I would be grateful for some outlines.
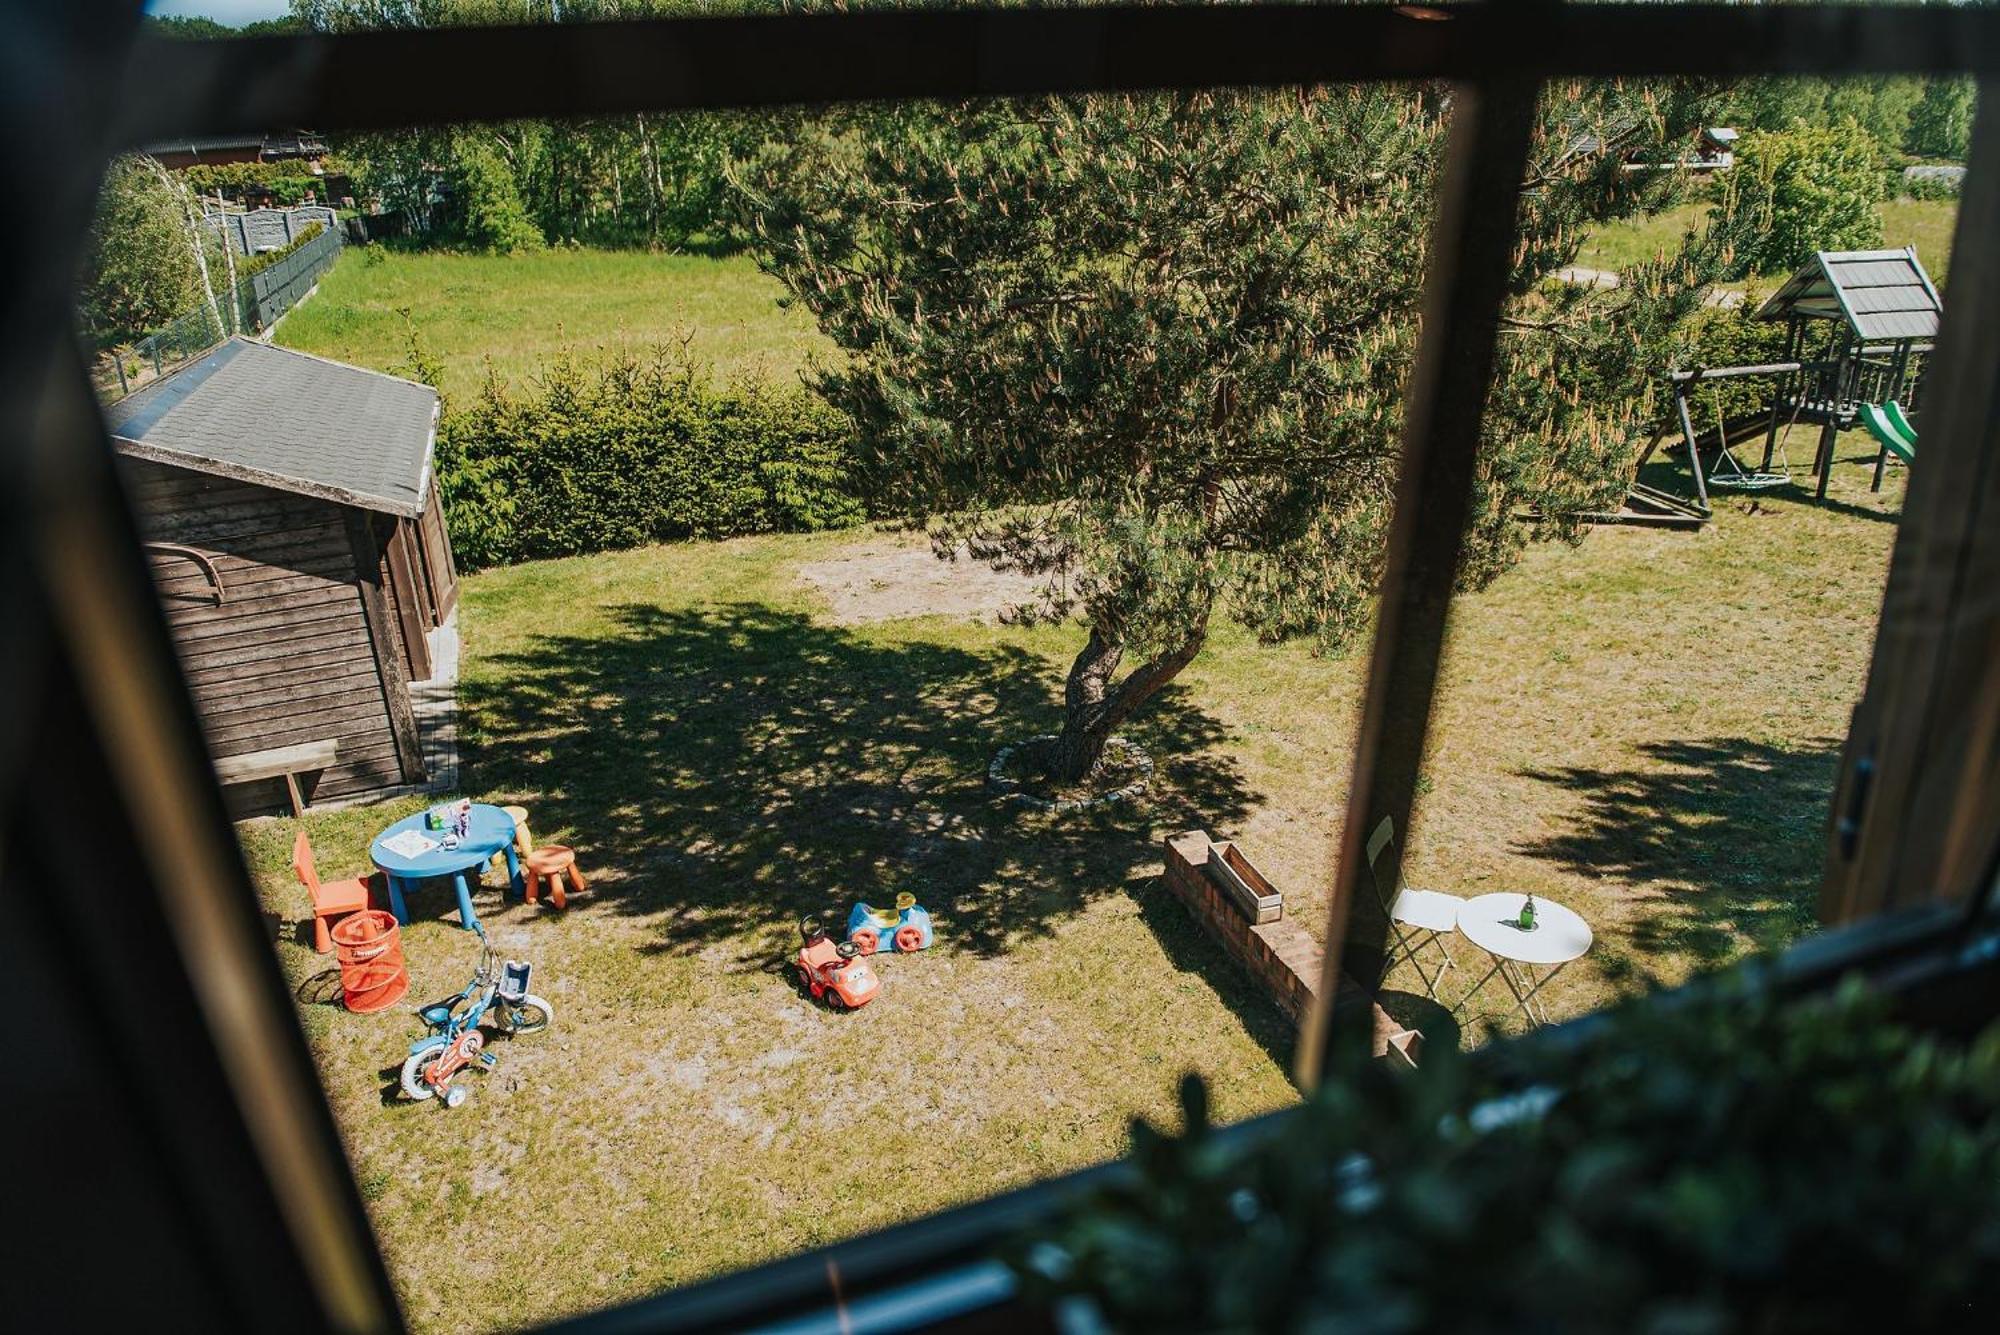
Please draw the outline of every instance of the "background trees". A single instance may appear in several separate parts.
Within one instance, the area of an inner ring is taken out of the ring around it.
[[[1968,147],[1973,85],[1970,79],[1877,76],[1832,80],[1801,78],[1764,78],[1733,85],[1727,91],[1716,113],[1720,122],[1745,131],[1785,131],[1800,125],[1834,127],[1852,120],[1873,142],[1875,150],[1886,159],[1902,154],[1963,159]]]
[[[1962,159],[1968,154],[1970,130],[1976,95],[1975,85],[1970,78],[1941,78],[1928,81],[1920,98],[1912,109],[1907,145],[1912,152],[1926,156]]]
[[[205,296],[180,194],[148,160],[125,156],[112,164],[102,188],[77,307],[86,339],[101,348],[127,342],[193,309]]]
[[[529,244],[521,222],[538,230],[540,242],[671,248],[732,245],[723,198],[723,162],[762,133],[763,121],[731,113],[687,112],[571,121],[531,121],[341,137],[337,144],[351,164],[359,192],[380,199],[385,209],[407,213],[416,230],[483,249],[518,250]],[[293,21],[315,31],[519,23],[577,23],[701,10],[700,0],[572,0],[557,7],[542,0],[293,0]],[[462,180],[481,191],[475,202],[456,194]]]
[[[1718,224],[1734,251],[1734,275],[1788,272],[1820,250],[1870,249],[1882,245],[1881,221],[1874,206],[1882,194],[1882,168],[1872,143],[1853,121],[1829,129],[1798,125],[1789,130],[1745,136],[1735,167],[1723,183],[1723,194],[1717,210]]]
[[[938,547],[1044,576],[1044,594],[1022,616],[1078,618],[1088,636],[1069,673],[1063,730],[1041,759],[1056,780],[1077,780],[1095,767],[1109,733],[1196,657],[1218,611],[1264,636],[1345,644],[1365,618],[1380,568],[1446,105],[1439,88],[1331,88],[1289,92],[1091,98],[896,110],[841,118],[767,148],[738,174],[761,257],[851,357],[818,376],[819,390],[855,417],[886,505],[930,521]],[[1542,283],[1573,256],[1584,225],[1666,200],[1678,174],[1623,172],[1625,162],[1680,146],[1713,105],[1698,93],[1603,84],[1552,89],[1537,140],[1463,581],[1477,586],[1505,567],[1530,536],[1564,531],[1558,516],[1609,503],[1622,487],[1648,394],[1675,322],[1694,308],[1711,259],[1699,250],[1638,271],[1614,294]]]

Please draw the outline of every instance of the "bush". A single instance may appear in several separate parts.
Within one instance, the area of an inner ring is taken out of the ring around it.
[[[1851,121],[1832,129],[1799,125],[1789,130],[1744,136],[1717,216],[1734,256],[1733,276],[1788,273],[1817,251],[1875,248],[1882,244],[1882,227],[1875,205],[1882,194],[1882,170],[1874,143],[1860,126]]]
[[[1920,201],[1956,200],[1961,196],[1963,180],[1959,177],[1924,175],[1913,176],[1901,175],[1898,181],[1899,192],[1908,199]]]
[[[279,205],[288,207],[300,203],[309,193],[318,197],[322,188],[322,180],[295,163],[244,162],[240,163],[198,164],[185,169],[182,175],[189,186],[199,195],[213,196],[218,194],[241,201],[252,194],[268,192]]]
[[[637,546],[654,542],[778,531],[807,531],[849,525],[865,517],[853,463],[853,428],[846,418],[806,391],[742,382],[717,387],[683,356],[610,354],[588,364],[565,354],[523,393],[514,393],[492,378],[474,405],[445,415],[439,433],[439,475],[456,557],[468,568]]]
[[[1640,1004],[1614,1016],[1585,1045],[1492,1051],[1480,1065],[1441,1048],[1413,1075],[1352,1054],[1274,1134],[1231,1148],[1208,1129],[1206,1091],[1195,1076],[1182,1087],[1187,1131],[1177,1139],[1135,1124],[1132,1159],[1138,1179],[1097,1194],[1014,1254],[1032,1299],[1085,1298],[1111,1330],[1820,1331],[1824,1329],[1961,1330],[2000,1300],[2000,1028],[1961,1048],[1893,1025],[1880,1001],[1853,985],[1833,997],[1787,1005],[1745,986],[1682,1005]]]
[[[289,256],[319,236],[325,229],[322,223],[314,221],[301,228],[291,241],[282,247],[236,260],[236,274],[239,282]]]
[[[1783,321],[1754,321],[1750,316],[1763,302],[1768,292],[1746,291],[1744,301],[1733,309],[1705,309],[1685,327],[1690,346],[1681,363],[1684,369],[1769,364],[1784,360],[1789,332]],[[1718,400],[1725,419],[1769,407],[1774,385],[1774,378],[1761,376],[1704,383],[1692,390],[1689,408],[1697,433],[1713,429]]]
[[[183,200],[146,160],[127,156],[116,161],[106,175],[93,224],[78,303],[83,331],[97,347],[109,347],[136,339],[196,306],[201,300],[201,283],[189,235]]]

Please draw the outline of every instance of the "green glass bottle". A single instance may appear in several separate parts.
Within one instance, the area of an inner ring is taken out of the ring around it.
[[[1536,925],[1535,903],[1532,894],[1528,894],[1525,898],[1517,920],[1517,926],[1522,930],[1526,931],[1533,930]]]

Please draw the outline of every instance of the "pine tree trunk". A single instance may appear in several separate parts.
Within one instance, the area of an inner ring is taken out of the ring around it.
[[[1077,783],[1088,777],[1098,766],[1112,732],[1192,661],[1205,641],[1206,619],[1205,614],[1191,629],[1183,643],[1147,662],[1113,687],[1112,680],[1123,657],[1123,643],[1094,627],[1084,648],[1073,663],[1066,683],[1064,724],[1044,759],[1047,775],[1058,783]]]
[[[1107,638],[1094,627],[1086,644],[1073,663],[1066,682],[1064,725],[1048,752],[1045,763],[1050,777],[1061,783],[1077,783],[1089,775],[1099,763],[1112,727],[1105,704],[1111,693],[1112,678],[1123,656],[1123,644]]]

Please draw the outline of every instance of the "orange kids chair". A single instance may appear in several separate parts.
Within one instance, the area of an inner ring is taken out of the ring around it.
[[[525,899],[528,904],[537,903],[542,883],[546,880],[552,902],[556,908],[567,908],[566,875],[574,884],[574,891],[581,893],[588,887],[576,863],[576,855],[573,849],[559,845],[546,845],[533,850],[524,859],[526,875]]]
[[[314,910],[314,941],[316,950],[323,954],[332,951],[330,927],[335,922],[351,913],[368,909],[370,905],[368,884],[359,878],[326,883],[321,882],[316,870],[314,854],[305,830],[301,827],[295,839],[292,869],[310,894]]]

